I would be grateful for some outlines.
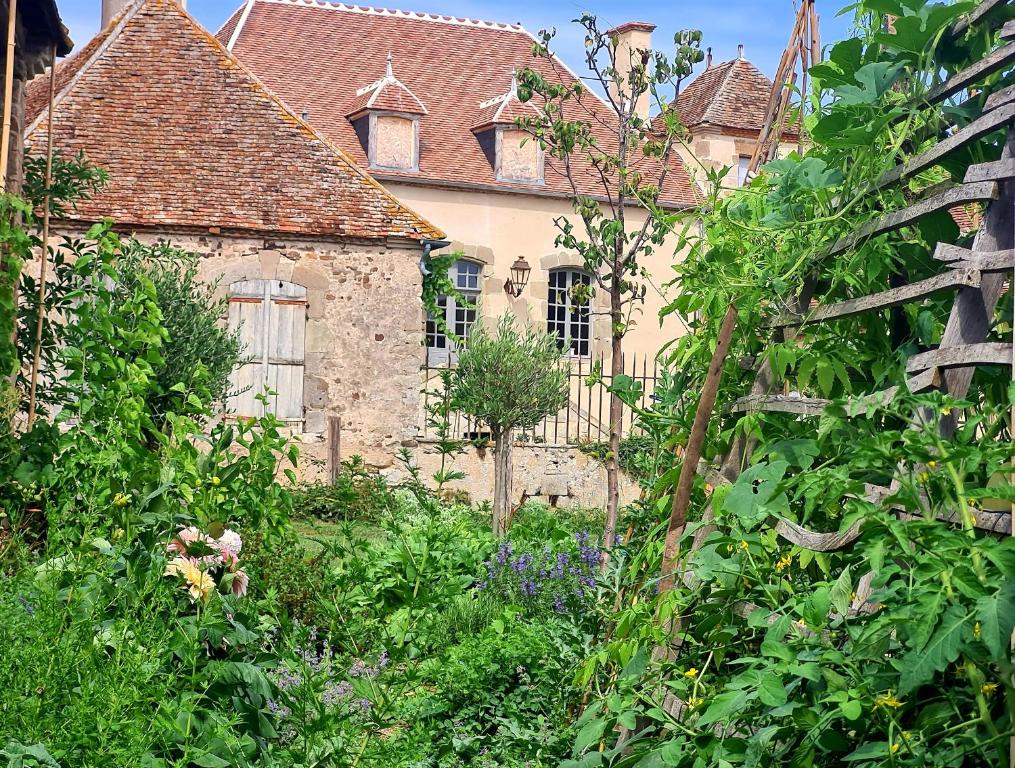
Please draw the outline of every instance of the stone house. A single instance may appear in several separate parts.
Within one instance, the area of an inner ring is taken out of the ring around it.
[[[265,380],[275,392],[268,405],[303,441],[310,460],[326,460],[329,416],[340,417],[343,453],[357,452],[377,462],[414,437],[419,387],[421,258],[444,234],[395,198],[270,92],[173,0],[139,0],[125,8],[95,39],[56,69],[53,146],[66,157],[80,152],[109,173],[109,186],[54,224],[57,235],[80,235],[93,221],[111,217],[120,233],[148,241],[166,241],[203,255],[202,273],[230,295],[230,324],[240,330],[251,357],[235,376],[238,393],[227,405],[237,415],[258,415],[263,405],[255,399]],[[50,78],[33,81],[28,89],[26,142],[31,152],[45,152]]]
[[[577,78],[562,61],[532,58],[533,36],[521,26],[396,10],[375,9],[314,0],[247,0],[217,33],[217,37],[275,93],[370,172],[398,198],[442,228],[464,256],[453,272],[458,283],[472,299],[479,299],[483,316],[498,316],[506,309],[555,333],[577,364],[609,353],[609,320],[601,312],[590,315],[572,303],[567,290],[573,283],[590,281],[579,256],[556,247],[555,218],[574,216],[570,202],[571,186],[563,170],[516,126],[515,117],[537,115],[535,105],[519,101],[513,72],[526,66],[571,85]],[[657,317],[667,299],[651,288],[625,344],[629,353],[653,357],[664,340],[680,335],[684,326],[673,316],[661,329]],[[692,210],[700,198],[685,160],[675,156],[662,192],[662,204],[670,210]],[[427,332],[426,356],[437,363],[454,356],[453,342],[431,322]],[[676,242],[674,237],[646,265],[656,284],[669,280]],[[611,147],[610,112],[603,99],[590,92],[584,107],[597,113],[597,139]],[[623,44],[635,49],[650,43],[652,24],[632,23],[616,28]],[[582,164],[575,173],[580,192],[606,202],[606,192],[590,165]],[[528,284],[519,298],[507,293],[504,287],[519,257],[532,267]],[[472,315],[448,299],[443,309],[460,337]],[[641,226],[645,211],[632,207],[628,212],[632,229]],[[649,179],[654,160],[639,160]],[[606,296],[593,298],[595,309],[604,309]],[[650,107],[645,98],[639,106],[646,118]]]
[[[691,135],[691,151],[696,159],[711,169],[731,168],[724,182],[731,187],[743,185],[748,166],[764,123],[773,82],[745,57],[742,44],[736,59],[712,65],[710,50],[706,68],[679,94],[677,106],[681,118]],[[780,154],[799,148],[800,134],[797,126],[787,123],[782,134]]]
[[[420,299],[422,257],[446,235],[463,255],[452,276],[489,317],[507,309],[556,333],[578,371],[608,350],[608,324],[574,306],[568,288],[587,279],[577,258],[555,247],[554,217],[571,215],[568,180],[514,124],[533,107],[519,101],[513,71],[533,64],[574,79],[563,63],[533,62],[531,35],[519,26],[300,0],[248,0],[213,39],[173,0],[103,0],[104,30],[57,69],[54,143],[66,155],[80,151],[110,173],[109,187],[58,224],[60,233],[79,233],[97,218],[111,217],[122,232],[148,241],[165,240],[204,255],[204,273],[230,295],[230,323],[241,330],[253,360],[238,372],[228,412],[256,416],[262,381],[275,392],[267,407],[290,424],[312,462],[324,464],[340,440],[342,457],[360,453],[373,466],[389,468],[398,447],[418,445],[423,384],[420,367],[454,359],[453,343],[424,314]],[[567,446],[564,438],[515,450],[518,493],[596,504],[603,498],[603,469],[593,460]],[[720,88],[698,89],[694,105],[723,101],[739,87],[758,92],[741,100],[740,152],[760,126],[770,81],[730,76]],[[683,329],[675,317],[663,328],[655,320],[666,296],[651,292],[626,348],[646,359]],[[693,175],[702,163],[719,162],[717,149],[702,160],[688,153],[674,160],[662,198],[670,210],[692,210],[700,197]],[[48,83],[36,82],[29,91],[27,141],[33,152],[45,148]],[[492,488],[492,460],[479,448],[461,459],[469,493],[482,499]],[[508,295],[503,286],[519,256],[531,263],[531,278],[520,296]],[[634,21],[615,31],[632,49],[650,45],[652,25]],[[446,298],[442,307],[451,326],[463,337],[476,314]],[[668,280],[674,256],[672,241],[647,266],[657,285]],[[691,126],[703,152],[714,133],[736,129],[708,117]],[[417,456],[426,472],[434,459],[425,441]],[[586,168],[581,191],[598,194]],[[643,214],[635,209],[629,218],[637,226]]]

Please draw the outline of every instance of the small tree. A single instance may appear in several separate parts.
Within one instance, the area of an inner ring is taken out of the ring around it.
[[[606,95],[603,101],[579,80],[564,75],[550,46],[556,30],[542,31],[532,50],[554,74],[547,76],[531,68],[520,73],[519,97],[539,107],[540,116],[520,120],[546,152],[548,162],[567,179],[578,224],[564,216],[556,218],[557,245],[580,255],[596,286],[608,297],[611,334],[611,381],[609,447],[606,464],[608,487],[603,545],[607,550],[614,542],[619,502],[619,453],[621,440],[622,390],[631,383],[622,376],[623,340],[632,323],[632,314],[653,278],[644,269],[645,260],[681,222],[690,223],[690,217],[670,209],[666,203],[667,180],[678,163],[677,148],[687,135],[675,107],[681,87],[703,55],[699,31],[682,31],[675,34],[672,58],[657,51],[624,46],[617,34],[602,30],[596,17],[585,13],[577,22],[584,30],[587,77]],[[658,113],[650,120],[643,107],[647,99]],[[640,225],[630,214],[639,207],[645,214]]]
[[[493,513],[493,533],[501,537],[506,531],[512,496],[512,463],[511,452],[514,430],[535,426],[544,417],[558,411],[566,405],[568,397],[568,372],[561,364],[560,353],[554,338],[543,331],[531,328],[520,329],[512,314],[505,314],[498,322],[495,335],[478,324],[469,336],[467,348],[460,355],[453,383],[453,403],[458,410],[473,417],[491,431],[494,440],[495,474]]]

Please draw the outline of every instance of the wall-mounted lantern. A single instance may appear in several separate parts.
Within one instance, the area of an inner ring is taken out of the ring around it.
[[[512,265],[510,269],[510,276],[506,281],[504,285],[505,292],[512,297],[517,298],[521,295],[528,282],[531,271],[530,266],[524,257],[519,257]]]

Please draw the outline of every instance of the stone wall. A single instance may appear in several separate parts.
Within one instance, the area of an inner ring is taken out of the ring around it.
[[[513,449],[514,481],[513,494],[516,504],[524,495],[558,506],[601,508],[606,506],[606,471],[602,464],[573,447],[516,443]],[[454,460],[454,469],[464,471],[466,479],[448,484],[450,489],[465,492],[473,502],[493,499],[494,461],[492,450],[468,446],[465,453]],[[421,441],[413,454],[424,478],[428,478],[439,469],[440,458],[434,449],[433,441]],[[627,504],[638,498],[639,490],[638,483],[621,472],[621,504]],[[384,471],[385,478],[396,484],[405,479],[404,469],[393,467]]]
[[[288,238],[284,240],[160,230],[130,232],[121,227],[121,235],[133,234],[144,242],[167,241],[175,246],[202,255],[201,273],[208,280],[218,279],[223,295],[235,280],[275,279],[297,283],[307,288],[308,302],[305,341],[304,422],[292,429],[306,459],[300,469],[304,477],[320,477],[326,473],[328,416],[341,417],[341,456],[360,454],[373,466],[388,467],[400,446],[414,444],[421,386],[422,334],[421,276],[418,266],[420,250],[416,243],[334,241]],[[55,234],[81,234],[81,229],[67,228]]]

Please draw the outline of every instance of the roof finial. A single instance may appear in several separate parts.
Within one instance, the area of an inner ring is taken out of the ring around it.
[[[518,97],[518,87],[517,68],[516,66],[512,68],[512,75],[511,84],[509,92],[510,96],[514,97]]]
[[[744,51],[745,47],[742,43],[738,45],[738,59],[743,60],[744,58]]]
[[[394,81],[393,69],[392,65],[393,57],[392,52],[389,50],[387,58],[386,78],[390,81]]]
[[[707,49],[706,65],[706,69],[710,69],[712,65],[713,61],[713,55],[711,45]]]

